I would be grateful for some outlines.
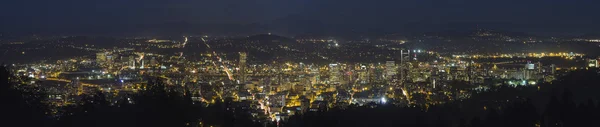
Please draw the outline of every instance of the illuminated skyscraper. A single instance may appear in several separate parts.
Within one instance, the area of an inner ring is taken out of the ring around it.
[[[98,63],[102,63],[106,62],[107,58],[106,53],[104,52],[98,52],[100,53],[96,53],[96,62]]]
[[[340,68],[339,64],[329,64],[330,77],[329,80],[331,83],[338,83],[339,81],[340,74],[339,70],[340,72]]]
[[[359,70],[357,71],[358,77],[358,78],[362,84],[368,83],[369,80],[368,69],[366,65],[361,65]]]
[[[244,83],[246,82],[246,69],[247,53],[245,52],[240,52],[239,55],[240,53],[239,64],[239,73],[241,82]]]
[[[150,60],[150,66],[152,67],[157,66],[158,63],[157,62],[155,57],[152,57]]]
[[[556,72],[556,65],[555,64],[551,64],[550,66],[551,70],[551,74],[555,74]]]
[[[527,65],[526,63],[524,70],[523,68],[523,79],[526,80],[532,79],[535,71],[535,64],[534,64],[529,61],[528,61]]]
[[[397,69],[395,63],[395,61],[386,61],[386,73],[385,75],[387,80],[392,80],[395,75],[396,75]]]
[[[599,67],[598,62],[598,60],[596,59],[589,59],[588,62],[588,67]]]
[[[106,58],[106,63],[109,64],[113,64],[114,56],[112,55],[107,55]]]
[[[136,66],[135,65],[136,61],[134,56],[129,56],[128,63],[128,64],[130,67],[131,68],[135,68]]]
[[[409,62],[410,58],[410,50],[401,50],[400,55],[400,61],[398,69],[399,72],[398,73],[399,75],[398,80],[401,82],[408,79],[408,74],[410,66]]]

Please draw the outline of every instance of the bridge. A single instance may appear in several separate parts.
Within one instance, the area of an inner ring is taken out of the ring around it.
[[[67,79],[53,78],[47,78],[44,80],[55,81],[64,82],[71,83],[72,81]],[[99,86],[95,84],[83,83],[79,83],[83,86],[90,87],[97,87]]]
[[[516,60],[512,61],[507,61],[501,62],[491,63],[494,64],[498,65],[501,64],[516,64],[525,63],[529,60]]]
[[[246,76],[251,77],[269,77],[281,75],[284,76],[298,75],[305,74],[309,74],[307,73],[283,73],[279,74],[273,73],[261,73],[257,74],[246,74]],[[222,77],[226,77],[229,75],[222,73],[197,73],[201,76],[205,76]],[[235,74],[232,76],[240,76],[240,74]]]

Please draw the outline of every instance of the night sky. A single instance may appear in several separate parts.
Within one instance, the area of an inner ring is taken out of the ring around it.
[[[600,14],[598,8],[600,1],[596,0],[368,0],[224,0],[3,0],[0,5],[0,32],[86,32],[101,31],[106,28],[116,31],[125,26],[145,26],[183,23],[199,25],[222,24],[266,24],[288,22],[299,19],[313,21],[326,26],[332,24],[337,25],[342,24],[346,27],[354,26],[369,27],[374,27],[391,31],[415,24],[425,26],[429,25],[444,26],[459,24],[470,26],[481,25],[488,25],[492,27],[500,27],[517,31],[543,31],[572,32],[594,32],[599,28]]]

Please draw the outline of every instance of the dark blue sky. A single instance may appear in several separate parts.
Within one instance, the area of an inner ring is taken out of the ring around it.
[[[268,24],[274,21],[288,21],[283,19],[293,20],[295,16],[316,21],[322,24],[341,24],[358,25],[362,27],[377,27],[383,29],[398,29],[411,24],[436,24],[440,26],[447,24],[501,24],[517,31],[544,31],[548,30],[563,32],[593,32],[600,27],[600,14],[597,8],[600,4],[599,0],[3,0],[0,5],[0,32],[34,32],[38,31],[53,32],[93,31],[109,28],[115,30],[125,26],[145,26],[159,24],[177,23],[198,24],[244,24],[261,23]]]

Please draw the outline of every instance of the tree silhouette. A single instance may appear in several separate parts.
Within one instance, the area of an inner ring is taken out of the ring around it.
[[[49,118],[47,114],[51,114],[47,106],[43,103],[44,99],[44,94],[41,90],[34,86],[30,86],[18,83],[19,77],[12,76],[5,66],[0,66],[0,100],[2,100],[2,104],[0,104],[0,109],[4,111],[0,115],[0,124],[12,126],[29,127],[41,127],[45,126],[48,122]]]
[[[191,98],[192,94],[187,88],[179,86],[168,86],[157,80],[151,80],[146,87],[147,89],[131,95],[127,95],[115,103],[107,101],[105,93],[98,91],[88,94],[81,95],[81,99],[74,105],[62,107],[57,110],[64,111],[51,119],[50,112],[44,102],[45,97],[42,91],[32,85],[19,84],[20,78],[12,76],[5,67],[0,67],[0,96],[5,103],[0,105],[3,110],[1,125],[15,125],[25,127],[42,127],[46,126],[65,127],[198,127],[202,121],[202,126],[225,127],[270,126],[299,127],[369,127],[373,126],[384,127],[503,127],[507,126],[514,127],[562,127],[599,126],[600,122],[595,120],[600,117],[600,107],[592,98],[596,97],[598,93],[585,93],[588,101],[576,101],[583,99],[577,97],[578,92],[573,93],[571,88],[556,86],[560,85],[572,85],[565,79],[578,79],[572,76],[553,84],[547,84],[550,88],[564,91],[560,94],[553,92],[532,90],[531,88],[521,88],[499,87],[491,91],[475,94],[469,99],[439,105],[405,106],[383,105],[372,104],[367,106],[351,105],[347,107],[335,107],[326,111],[308,112],[292,116],[287,120],[273,122],[264,119],[254,118],[250,115],[251,109],[240,105],[247,102],[236,102],[231,98],[216,98],[213,104],[194,102]],[[536,106],[534,99],[526,98],[543,96],[547,98],[549,94],[551,99],[541,99],[545,106]],[[582,84],[590,84],[586,82]]]

